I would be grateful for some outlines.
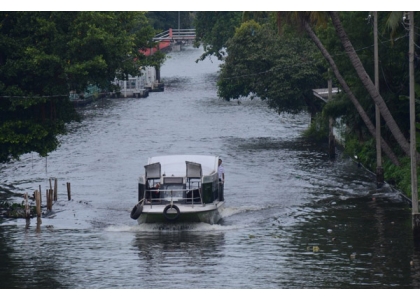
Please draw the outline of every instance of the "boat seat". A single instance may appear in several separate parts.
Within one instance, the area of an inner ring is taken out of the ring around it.
[[[186,193],[186,198],[190,200],[191,198],[196,199],[196,198],[200,199],[200,193],[198,189],[194,189],[189,191]]]
[[[201,203],[200,193],[198,189],[194,189],[189,191],[186,193],[185,203],[188,204],[188,203],[191,204],[193,199],[193,203]]]

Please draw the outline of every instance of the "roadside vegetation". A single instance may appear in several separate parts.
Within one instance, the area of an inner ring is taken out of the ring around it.
[[[196,18],[197,38],[196,44],[206,44],[207,54],[222,53],[215,56],[223,61],[218,84],[218,95],[227,101],[244,97],[264,99],[277,113],[288,112],[295,113],[306,111],[311,113],[312,122],[304,136],[328,141],[328,118],[339,119],[345,124],[345,153],[354,158],[375,173],[376,168],[375,123],[375,104],[381,112],[382,157],[385,181],[393,184],[407,196],[411,196],[409,145],[409,125],[408,19],[404,12],[378,12],[379,74],[379,93],[374,85],[374,49],[373,14],[368,12],[232,12],[219,19],[221,12],[200,12],[200,18]],[[313,89],[327,88],[328,78],[342,91],[327,103],[316,99],[312,93]],[[420,96],[420,61],[416,56],[415,67],[416,97]],[[219,28],[218,37],[224,36],[225,40],[213,43],[216,37],[215,28]],[[415,12],[414,24],[420,21],[420,13]],[[417,32],[414,43],[418,46],[419,36]],[[419,112],[420,104],[416,101],[416,111]],[[419,129],[420,123],[416,122]]]

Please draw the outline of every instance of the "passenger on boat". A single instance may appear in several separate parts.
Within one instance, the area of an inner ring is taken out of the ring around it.
[[[158,199],[159,197],[160,199],[160,193],[159,189],[160,187],[160,183],[158,183],[151,189],[153,190],[152,193],[152,198]]]
[[[220,201],[224,201],[224,183],[225,179],[224,168],[222,165],[222,159],[219,159],[218,163],[218,167],[219,185],[219,199]]]
[[[220,181],[223,185],[225,179],[224,168],[222,165],[222,159],[219,159],[218,164],[218,169],[219,183]]]
[[[160,198],[160,192],[159,187],[160,189],[160,183],[158,183],[153,187],[149,189],[151,190],[146,193],[146,198],[150,200],[151,199],[156,199]]]

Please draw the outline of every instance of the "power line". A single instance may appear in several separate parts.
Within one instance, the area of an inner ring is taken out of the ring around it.
[[[254,77],[280,70],[284,71],[288,69],[315,63],[312,61],[303,63],[300,64],[288,65],[285,67],[280,66],[274,67],[268,70],[250,74],[239,75],[230,77],[225,77],[222,79],[226,80],[242,78],[249,77]],[[65,97],[69,97],[69,95],[61,95],[39,96],[4,96],[0,95],[0,98],[16,98],[23,99],[46,98],[52,98]],[[387,43],[391,41],[397,41],[404,38],[408,37],[408,33],[402,36],[401,36],[394,39],[390,39],[379,42],[382,44]],[[355,49],[355,52],[359,52],[372,47],[375,45],[371,45],[367,46],[361,48]],[[343,55],[348,55],[345,53],[335,54],[331,55],[331,57],[339,57]],[[201,83],[206,83],[209,82],[205,80]],[[415,44],[416,47],[420,48],[419,45]],[[100,93],[101,95],[107,93]],[[197,83],[200,84],[200,82]]]
[[[16,96],[0,95],[0,98],[13,98],[26,99],[43,98],[52,98],[67,97],[67,98],[71,96],[68,94],[66,95],[59,95],[41,96]],[[98,95],[104,95],[108,93],[106,92],[101,92],[99,93],[94,93]]]
[[[69,97],[69,95],[58,95],[42,96],[8,96],[0,95],[0,98],[21,98],[25,99],[42,98],[50,98],[65,97]]]

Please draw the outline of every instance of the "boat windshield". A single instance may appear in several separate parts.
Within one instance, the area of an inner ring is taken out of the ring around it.
[[[182,184],[167,184],[163,185],[163,198],[171,198],[169,197],[178,198],[183,198],[183,193],[185,190]]]

